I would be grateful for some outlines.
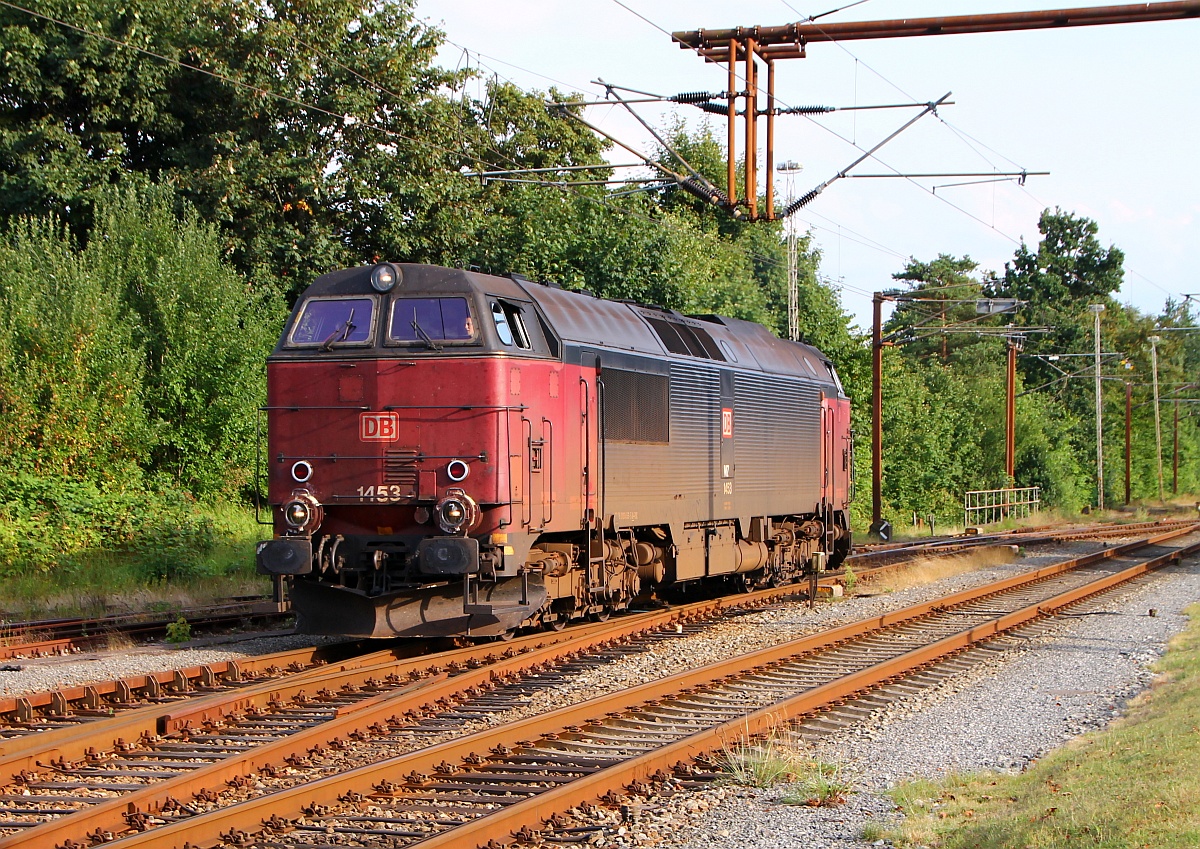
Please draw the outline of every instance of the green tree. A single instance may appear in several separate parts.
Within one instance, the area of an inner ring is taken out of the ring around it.
[[[1022,243],[1002,277],[993,277],[986,282],[986,294],[999,297],[1013,297],[1025,302],[1017,316],[1023,325],[1044,327],[1049,332],[1033,335],[1027,340],[1020,367],[1027,385],[1040,391],[1052,391],[1069,419],[1077,423],[1070,442],[1078,468],[1092,468],[1091,477],[1095,477],[1095,431],[1087,424],[1094,420],[1094,396],[1085,380],[1076,379],[1086,374],[1085,360],[1078,356],[1094,350],[1094,321],[1088,305],[1104,304],[1105,340],[1111,340],[1110,330],[1129,320],[1129,312],[1111,298],[1123,281],[1123,254],[1116,246],[1103,247],[1097,237],[1098,226],[1094,221],[1057,209],[1044,211],[1038,223],[1042,238],[1035,252]],[[1112,487],[1117,475],[1106,471],[1106,488]],[[1106,452],[1106,461],[1120,457],[1114,447]],[[1113,352],[1112,341],[1107,341],[1104,350]],[[1104,394],[1117,391],[1106,386]]]
[[[144,364],[142,398],[154,434],[145,469],[200,497],[249,491],[253,467],[257,408],[265,399],[265,358],[274,346],[285,312],[280,298],[256,291],[221,258],[221,240],[215,228],[200,221],[195,211],[186,206],[177,215],[175,195],[166,186],[107,191],[98,206],[94,228],[84,259],[122,300],[135,345],[141,351]]]
[[[431,66],[441,35],[413,21],[412,0],[381,4],[333,0],[279,0],[263,3],[238,0],[152,0],[132,6],[115,0],[49,0],[38,9],[70,27],[11,8],[0,9],[0,40],[7,60],[0,67],[0,217],[35,209],[55,210],[80,238],[89,230],[92,209],[103,187],[137,174],[175,184],[205,219],[219,224],[234,263],[258,281],[277,281],[293,289],[325,270],[386,252],[414,258],[452,242],[459,222],[454,204],[467,182],[453,174],[469,159],[453,129],[463,122],[441,90],[463,77]]]
[[[1098,226],[1094,221],[1056,209],[1052,212],[1045,209],[1039,220],[1039,232],[1043,235],[1034,253],[1023,243],[1019,246],[1012,263],[1006,263],[1002,295],[1027,301],[1033,313],[1043,309],[1061,310],[1064,306],[1097,298],[1105,299],[1117,291],[1123,280],[1123,252],[1114,246],[1104,249],[1097,238]]]
[[[0,257],[8,272],[0,283],[0,457],[8,469],[91,481],[119,488],[140,487],[146,479],[204,496],[242,491],[249,485],[252,471],[256,409],[265,396],[263,361],[272,346],[283,316],[281,305],[256,293],[221,260],[221,242],[213,227],[200,222],[193,210],[176,215],[176,197],[167,187],[108,189],[100,193],[88,244],[80,250],[62,224],[52,219],[18,219],[0,246]]]
[[[1014,298],[1025,302],[1017,316],[1024,326],[1046,327],[1049,332],[1031,337],[1026,348],[1032,354],[1080,353],[1092,350],[1093,327],[1089,304],[1115,305],[1111,297],[1120,287],[1123,280],[1123,252],[1113,246],[1104,249],[1097,237],[1098,226],[1094,221],[1055,209],[1044,211],[1039,220],[1039,232],[1043,235],[1035,252],[1022,242],[1011,263],[1006,263],[1003,277],[988,279],[985,289],[989,296]],[[1030,382],[1036,385],[1054,379],[1056,370],[1035,358],[1024,360],[1023,367]]]
[[[998,323],[996,319],[982,319],[976,312],[975,302],[982,294],[982,285],[973,275],[979,266],[968,257],[957,258],[943,253],[930,263],[910,259],[903,271],[893,275],[894,279],[907,282],[911,290],[897,304],[884,327],[885,335],[898,337],[904,344],[904,352],[910,356],[921,356],[931,353],[938,353],[944,362],[948,360],[952,352],[975,343],[977,339],[969,334],[976,328]]]

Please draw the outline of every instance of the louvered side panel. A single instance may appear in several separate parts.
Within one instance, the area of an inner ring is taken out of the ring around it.
[[[820,499],[821,473],[820,392],[813,384],[740,373],[736,377],[735,429],[736,484],[739,511],[756,515],[811,511]]]
[[[670,374],[669,445],[652,445],[610,441],[603,446],[604,476],[604,513],[616,515],[620,524],[657,524],[672,521],[689,521],[711,518],[714,494],[719,485],[719,427],[720,423],[719,378],[716,369],[689,364],[672,364]]]
[[[717,369],[694,366],[689,363],[671,365],[671,447],[673,472],[677,477],[677,492],[687,497],[702,497],[706,502],[713,497],[714,482],[719,475],[720,381]]]

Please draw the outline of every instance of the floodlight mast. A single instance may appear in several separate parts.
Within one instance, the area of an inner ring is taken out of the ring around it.
[[[760,26],[678,31],[671,36],[684,49],[694,50],[707,61],[728,66],[727,99],[728,143],[728,199],[731,205],[742,205],[748,210],[748,220],[776,220],[772,176],[775,153],[774,139],[775,97],[775,59],[806,58],[806,48],[809,43],[1040,29],[1173,20],[1200,17],[1200,0],[1179,0],[1167,2],[993,14],[815,24],[810,20],[778,26]],[[759,214],[757,195],[757,119],[767,118],[765,146],[766,165],[765,210]],[[745,199],[738,201],[736,181],[736,157],[737,121],[740,114],[744,121]],[[767,68],[766,109],[759,109],[758,63],[763,62]],[[744,63],[741,75],[745,88],[737,91],[739,62]],[[740,97],[744,106],[740,113],[737,107]]]

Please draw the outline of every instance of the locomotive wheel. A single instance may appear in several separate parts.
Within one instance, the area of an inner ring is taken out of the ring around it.
[[[557,632],[563,630],[566,624],[564,619],[556,616],[554,619],[547,619],[542,622],[542,629],[549,632]]]
[[[609,620],[612,614],[612,610],[606,607],[588,614],[590,620],[596,622],[604,622]]]

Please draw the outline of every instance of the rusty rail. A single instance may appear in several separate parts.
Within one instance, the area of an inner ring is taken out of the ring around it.
[[[39,712],[52,717],[68,715],[74,705],[89,711],[106,710],[114,704],[127,705],[140,697],[156,699],[168,694],[184,695],[196,686],[209,687],[223,681],[233,682],[279,669],[334,662],[349,670],[348,661],[337,660],[335,652],[351,651],[344,645],[336,647],[311,647],[263,656],[181,668],[51,691],[0,698],[0,715],[13,715],[21,722],[31,722]],[[858,579],[867,580],[895,569],[903,558],[918,555],[949,555],[980,547],[1001,546],[1018,540],[1024,546],[1072,538],[1123,535],[1172,527],[1186,527],[1188,523],[1180,521],[1051,530],[1044,527],[984,536],[966,536],[879,546],[847,558],[847,565],[856,568]],[[738,606],[761,604],[804,592],[798,584],[731,597],[724,604]],[[679,615],[710,615],[720,611],[722,604],[719,600],[674,608]],[[247,687],[225,712],[241,709],[252,704],[261,708],[265,703],[261,699],[251,702],[251,690]],[[419,644],[408,644],[405,649],[393,649],[389,657],[395,661],[420,652]],[[136,734],[130,728],[112,732],[112,739],[154,733],[154,728],[140,727]],[[510,649],[546,640],[543,634],[526,636],[508,644]],[[841,573],[834,571],[822,577],[818,584],[827,587],[841,581]],[[469,651],[445,654],[446,662],[467,662]],[[210,701],[209,718],[220,713],[220,697]],[[10,754],[22,750],[22,745],[7,741],[3,752]],[[291,684],[280,683],[278,692],[289,696]],[[374,662],[362,657],[354,662],[361,666]],[[172,727],[157,728],[157,733],[167,733]],[[0,775],[6,761],[0,758]],[[379,662],[387,662],[381,654]]]
[[[9,623],[4,626],[0,642],[0,660],[66,655],[92,649],[107,642],[114,634],[163,637],[168,626],[182,615],[193,629],[205,629],[250,620],[275,619],[291,613],[270,601],[244,601],[184,610],[170,615],[156,614],[122,614],[89,619],[59,619]],[[27,639],[31,636],[43,635],[41,639]]]

